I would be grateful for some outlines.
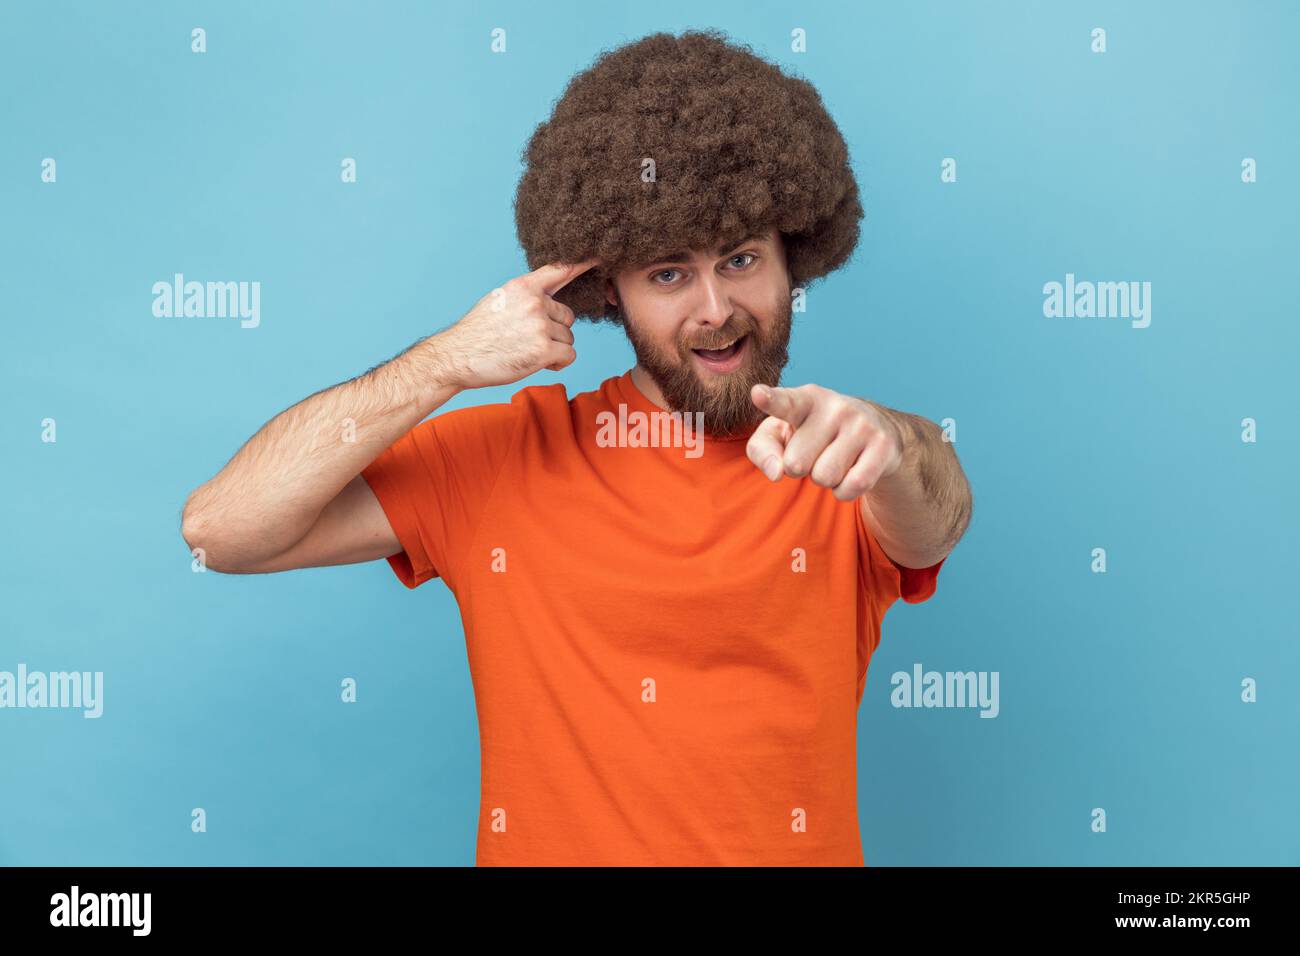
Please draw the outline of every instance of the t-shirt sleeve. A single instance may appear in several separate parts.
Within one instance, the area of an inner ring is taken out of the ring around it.
[[[387,558],[396,576],[408,588],[414,588],[434,577],[441,577],[454,590],[461,563],[487,507],[498,476],[510,452],[520,414],[519,405],[503,403],[455,409],[424,420],[390,445],[361,473],[381,505],[403,550]]]
[[[920,603],[931,597],[937,589],[937,576],[947,557],[927,568],[913,569],[902,566],[887,555],[868,528],[859,505],[855,504],[855,511],[858,528],[860,552],[864,557],[862,570],[868,590],[880,616],[900,597],[907,603]]]

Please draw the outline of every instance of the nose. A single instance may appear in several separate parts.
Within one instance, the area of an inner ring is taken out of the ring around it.
[[[710,272],[703,275],[697,287],[698,295],[693,312],[696,321],[701,325],[716,329],[724,326],[734,313],[724,281],[720,276]]]

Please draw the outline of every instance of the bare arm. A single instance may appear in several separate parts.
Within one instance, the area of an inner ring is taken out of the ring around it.
[[[947,557],[964,534],[972,514],[972,493],[952,444],[943,440],[943,429],[930,419],[875,404],[877,411],[895,421],[904,438],[901,465],[893,474],[882,478],[860,499],[864,521],[886,554],[904,567],[925,569]]]
[[[591,261],[574,265],[549,265],[514,279],[486,295],[454,326],[417,343],[394,359],[358,377],[312,395],[276,416],[259,430],[214,477],[190,494],[182,515],[182,535],[191,549],[203,548],[205,565],[216,572],[253,573],[372,560],[399,552],[401,546],[371,489],[360,474],[381,452],[461,390],[513,382],[544,368],[560,369],[574,361],[572,311],[549,296],[592,266]]]
[[[333,564],[382,557],[400,550],[396,538],[359,472],[391,444],[457,393],[434,336],[416,344],[393,360],[358,377],[312,395],[276,416],[243,445],[218,474],[189,495],[182,517],[182,535],[191,548],[203,548],[206,566],[218,571],[270,571],[305,565],[286,560],[293,549],[302,557]],[[311,549],[302,548],[319,518],[324,522]],[[361,519],[355,535],[347,534],[353,515]],[[323,538],[338,542],[338,551],[320,547]],[[344,441],[345,428],[354,441]]]

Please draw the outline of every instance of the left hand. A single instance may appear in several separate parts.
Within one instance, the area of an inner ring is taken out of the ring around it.
[[[871,403],[812,384],[795,387],[772,387],[759,384],[751,388],[751,400],[769,416],[756,428],[747,445],[747,457],[771,480],[808,475],[815,484],[832,489],[838,500],[854,500],[871,490],[881,479],[891,476],[903,465],[905,439],[903,428],[886,411]]]

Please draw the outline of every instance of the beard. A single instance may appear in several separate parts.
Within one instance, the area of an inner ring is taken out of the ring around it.
[[[697,332],[694,340],[679,338],[674,352],[643,337],[637,329],[634,320],[619,308],[623,321],[623,327],[639,363],[656,383],[672,412],[703,412],[704,433],[714,437],[728,438],[746,434],[759,424],[767,415],[753,403],[750,393],[753,385],[760,384],[776,387],[787,361],[792,321],[792,302],[787,296],[773,322],[766,329],[751,317],[731,317],[719,330]],[[746,335],[745,354],[739,367],[728,374],[699,369],[693,355],[693,348],[712,348]]]

